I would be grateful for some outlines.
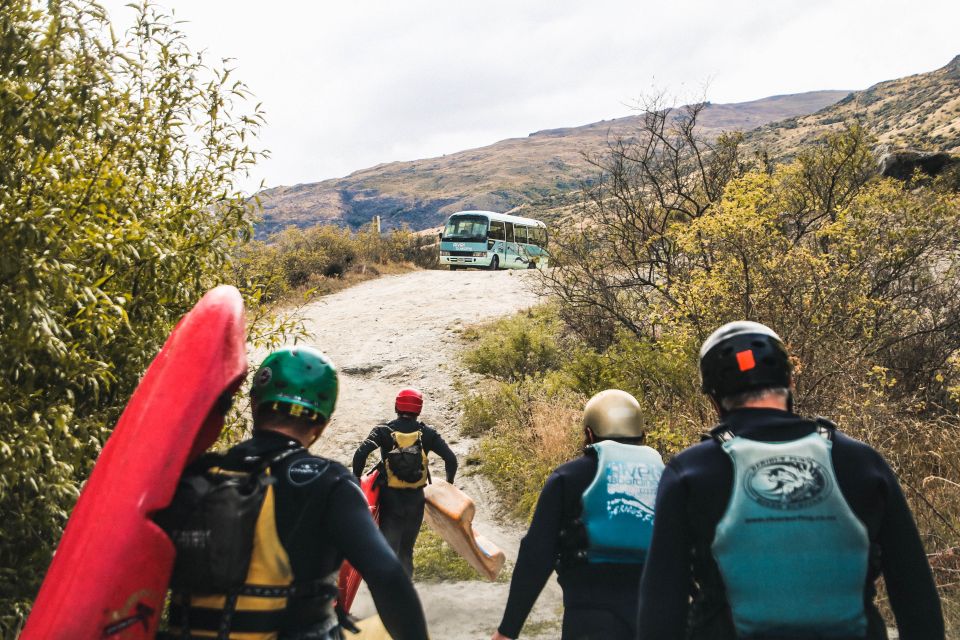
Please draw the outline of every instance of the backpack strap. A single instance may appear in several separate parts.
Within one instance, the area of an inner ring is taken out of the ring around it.
[[[420,446],[424,461],[424,466],[427,478],[427,484],[432,484],[432,478],[429,465],[428,453],[423,442],[423,436],[426,425],[422,422],[418,422],[418,442]]]
[[[432,484],[432,478],[429,466],[429,460],[427,455],[425,449],[420,449],[423,451],[424,461],[424,465],[426,473],[427,479],[427,484]],[[422,442],[421,445],[422,448]]]
[[[832,441],[837,427],[836,423],[822,416],[815,416],[813,419],[817,426],[817,433],[827,441]]]
[[[290,447],[280,452],[266,461],[259,469],[260,472],[266,471],[271,466],[285,459],[295,453],[306,450],[302,445],[291,443]]]
[[[721,445],[734,439],[736,436],[728,426],[723,423],[720,423],[710,430],[706,437],[703,439],[712,439],[716,442]]]
[[[262,458],[258,456],[249,456],[242,461],[245,463],[252,463],[259,460],[259,462],[253,469],[248,472],[254,478],[266,472],[270,467],[295,453],[306,450],[303,446],[298,443],[290,442],[286,447],[275,453]]]

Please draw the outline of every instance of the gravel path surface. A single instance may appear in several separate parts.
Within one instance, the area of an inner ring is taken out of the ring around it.
[[[326,297],[304,309],[308,329],[315,335],[314,344],[332,358],[341,375],[340,395],[333,422],[313,450],[349,465],[353,452],[372,427],[393,417],[392,401],[398,389],[409,384],[423,390],[426,399],[422,419],[440,430],[462,462],[457,484],[477,502],[476,528],[506,551],[508,562],[514,561],[524,528],[502,516],[491,485],[462,464],[474,441],[459,436],[459,412],[453,382],[457,377],[469,383],[471,376],[462,369],[458,356],[463,347],[461,332],[464,327],[514,313],[537,304],[536,273],[523,271],[419,271],[408,274],[382,277]],[[490,637],[500,619],[508,590],[508,584],[473,581],[416,584],[425,608],[433,640],[473,640]],[[559,635],[560,590],[552,579],[531,616],[531,630],[540,629],[537,635],[524,633],[524,638],[556,639]],[[362,617],[375,611],[363,587],[353,610]],[[432,455],[432,474],[442,478],[442,462]]]

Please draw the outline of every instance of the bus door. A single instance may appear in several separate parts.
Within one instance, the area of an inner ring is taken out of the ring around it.
[[[506,235],[505,254],[503,258],[503,266],[506,268],[516,268],[521,257],[519,248],[516,242],[514,224],[510,222],[506,223]]]
[[[492,260],[493,255],[499,256],[499,263],[505,266],[505,243],[506,237],[505,224],[503,221],[491,220],[489,225],[488,236],[488,251]]]
[[[521,225],[515,225],[515,241],[518,248],[519,260],[515,266],[526,268],[534,257],[531,253],[530,248],[530,244],[531,239],[529,235],[532,230],[528,227]]]

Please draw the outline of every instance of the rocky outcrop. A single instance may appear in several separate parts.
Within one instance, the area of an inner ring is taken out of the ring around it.
[[[905,181],[910,179],[918,169],[927,176],[933,177],[938,176],[949,168],[960,163],[960,158],[947,153],[924,152],[910,149],[903,149],[889,152],[882,156],[879,169],[882,176],[894,178]]]

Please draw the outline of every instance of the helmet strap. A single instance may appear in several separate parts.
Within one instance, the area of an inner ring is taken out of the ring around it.
[[[710,394],[708,396],[714,408],[718,415],[721,420],[725,417],[728,412],[723,408],[721,403],[719,399],[714,395]]]
[[[596,443],[598,440],[594,432],[589,426],[584,426],[584,433],[585,447]]]

